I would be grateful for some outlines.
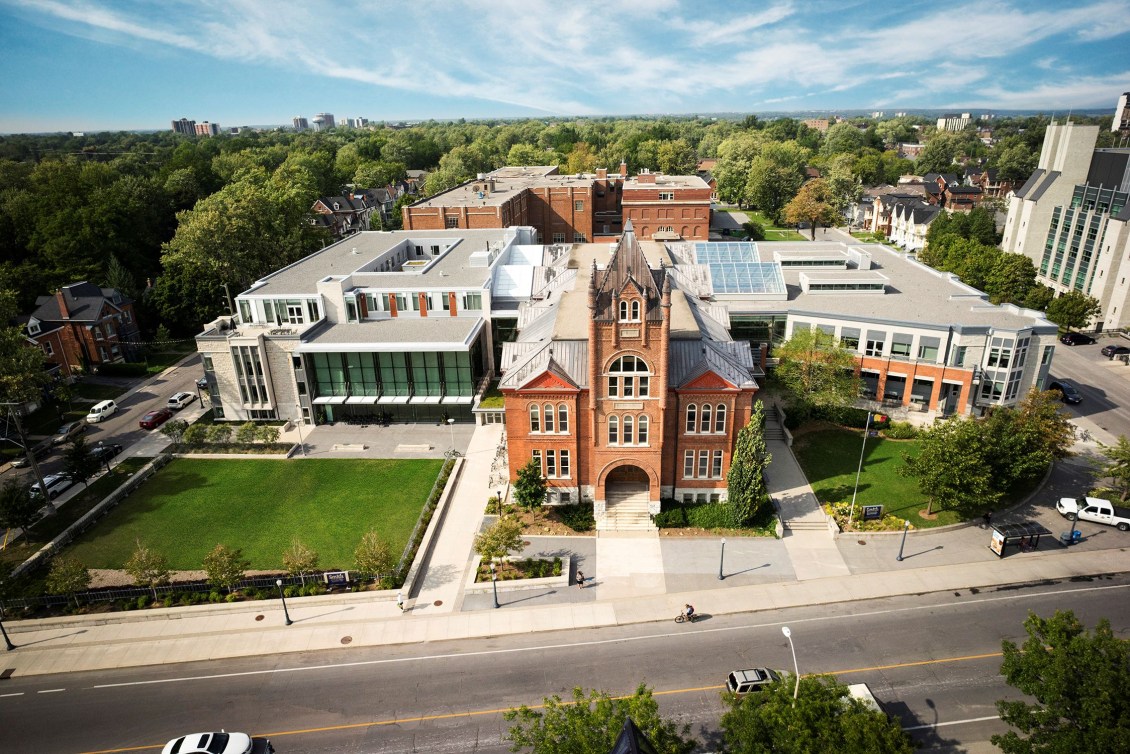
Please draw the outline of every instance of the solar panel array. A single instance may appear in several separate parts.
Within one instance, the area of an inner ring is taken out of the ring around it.
[[[787,292],[780,265],[775,262],[760,262],[756,244],[748,242],[727,242],[715,243],[699,242],[694,245],[696,262],[705,265],[710,269],[713,291],[717,294],[747,293],[752,294],[782,294]]]

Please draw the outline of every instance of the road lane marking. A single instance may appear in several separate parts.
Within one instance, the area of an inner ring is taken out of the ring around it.
[[[60,688],[56,689],[41,690],[36,693],[45,694],[56,693],[65,691],[65,688]]]
[[[1000,720],[999,716],[988,716],[984,717],[974,718],[952,721],[903,727],[902,731],[913,731],[931,729],[950,726],[966,724],[994,720]]]
[[[945,605],[931,604],[840,615],[825,615],[806,618],[781,619],[768,622],[728,627],[691,629],[638,636],[524,647],[510,647],[486,650],[336,663],[308,666],[302,666],[125,682],[94,685],[90,689],[101,689],[234,678],[249,676],[339,669],[421,661],[429,661],[582,648],[613,644],[639,642],[705,633],[732,632],[763,628],[774,628],[785,624],[822,623],[847,618],[875,617],[922,610],[933,610],[942,607],[961,607],[994,602],[1028,600],[1037,597],[1050,597],[1083,592],[1130,588],[1130,584],[1122,585],[1109,585],[1057,590],[1035,594],[1013,594],[988,597]]]
[[[20,696],[24,695],[24,692],[18,692],[14,693],[0,694],[0,698],[2,698]]]

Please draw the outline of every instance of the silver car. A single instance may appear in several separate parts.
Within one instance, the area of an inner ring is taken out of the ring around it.
[[[60,473],[45,476],[43,482],[43,486],[46,490],[49,499],[54,500],[74,484],[73,480],[66,474]],[[43,495],[41,485],[37,482],[30,486],[30,494],[34,497],[40,497]]]

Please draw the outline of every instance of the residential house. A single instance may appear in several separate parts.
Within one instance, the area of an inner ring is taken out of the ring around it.
[[[926,245],[926,235],[931,222],[944,211],[941,207],[918,200],[897,202],[891,209],[891,229],[889,235],[890,242],[909,252],[921,251]]]
[[[136,361],[140,356],[140,337],[132,300],[113,288],[101,288],[87,281],[64,286],[53,295],[37,297],[35,309],[27,320],[27,337],[43,350],[53,372],[68,380],[84,372],[95,372],[103,364]]]

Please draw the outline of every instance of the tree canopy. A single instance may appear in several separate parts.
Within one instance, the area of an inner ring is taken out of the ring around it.
[[[834,336],[819,329],[797,328],[791,338],[775,349],[775,355],[781,360],[777,369],[777,377],[794,403],[816,406],[847,406],[858,397],[861,385],[859,378],[855,374],[855,355],[834,340]]]
[[[734,510],[734,524],[742,527],[752,521],[769,499],[764,477],[764,471],[771,461],[772,456],[767,450],[764,437],[765,415],[763,402],[757,401],[754,405],[750,420],[739,432],[729,471],[727,475],[727,502]]]
[[[1100,302],[1096,299],[1076,290],[1071,290],[1053,299],[1047,306],[1047,316],[1050,321],[1069,329],[1079,329],[1087,327],[1093,319],[1099,316],[1101,312]]]
[[[804,184],[795,196],[782,208],[785,222],[798,225],[806,222],[809,226],[812,240],[815,241],[817,226],[834,226],[843,218],[836,206],[837,202],[827,181],[823,179],[813,179]]]

